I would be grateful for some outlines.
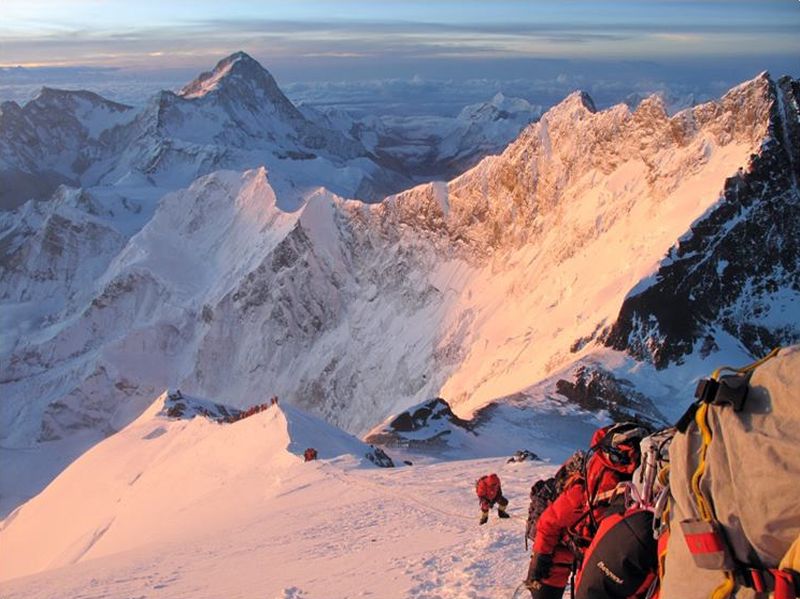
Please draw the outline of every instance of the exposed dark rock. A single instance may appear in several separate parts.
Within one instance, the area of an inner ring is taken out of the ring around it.
[[[371,451],[366,453],[365,456],[368,460],[377,466],[385,468],[392,468],[396,466],[393,461],[381,448],[377,447],[371,446]]]
[[[800,176],[800,82],[784,77],[777,84],[769,80],[769,93],[772,99],[769,136],[759,154],[752,155],[749,168],[728,179],[720,203],[695,224],[670,252],[655,275],[653,285],[626,299],[614,324],[603,333],[602,339],[607,346],[627,352],[637,359],[651,362],[658,368],[681,362],[697,348],[702,355],[708,355],[716,346],[718,335],[725,333],[739,340],[753,356],[763,355],[775,346],[800,343],[800,319],[772,314],[771,308],[797,315],[800,311],[795,298],[800,291],[800,194],[798,183]]]
[[[435,398],[399,414],[384,428],[378,432],[370,434],[365,440],[370,443],[377,443],[387,446],[411,448],[418,450],[432,449],[442,446],[448,436],[452,434],[453,429],[472,430],[473,422],[464,420],[456,416],[452,411],[448,403],[443,398]]]
[[[237,420],[242,413],[242,410],[221,404],[193,397],[183,396],[179,389],[175,392],[168,392],[161,414],[174,419],[190,419],[200,416],[219,422],[231,422]]]
[[[522,449],[515,452],[507,461],[507,463],[516,463],[525,461],[529,460],[534,461],[540,459],[538,455],[531,451],[526,449]]]
[[[448,403],[441,398],[435,398],[416,408],[399,414],[389,425],[391,429],[400,432],[408,432],[418,430],[428,425],[430,420],[436,420],[445,419],[455,425],[467,429],[471,428],[468,421],[458,418],[452,411]]]
[[[613,374],[598,367],[581,366],[575,372],[573,381],[561,379],[556,382],[556,392],[566,398],[572,403],[587,411],[594,412],[606,410],[614,421],[639,421],[649,426],[665,424],[665,420],[651,400],[636,390],[631,382],[616,378]]]

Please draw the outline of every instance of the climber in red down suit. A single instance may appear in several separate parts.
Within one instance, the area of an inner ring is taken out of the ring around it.
[[[574,479],[567,484],[562,492],[542,513],[538,520],[526,585],[530,590],[532,599],[560,599],[569,579],[574,563],[580,564],[584,550],[588,547],[611,500],[616,495],[618,483],[630,479],[639,462],[639,441],[648,433],[633,423],[621,423],[596,430],[593,436],[588,459],[582,472],[574,475]]]
[[[489,510],[497,503],[498,507],[498,516],[501,518],[509,518],[509,514],[505,511],[509,501],[502,495],[500,479],[495,473],[483,476],[476,482],[476,493],[480,501],[481,514],[479,524],[482,525],[488,521]]]

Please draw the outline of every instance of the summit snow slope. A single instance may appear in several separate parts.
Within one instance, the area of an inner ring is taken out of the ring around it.
[[[501,435],[493,458],[424,463],[402,468],[378,469],[362,458],[369,446],[290,406],[276,406],[232,424],[220,424],[198,417],[191,420],[172,420],[163,415],[163,397],[130,426],[97,445],[65,470],[45,491],[13,513],[0,527],[0,570],[5,598],[76,596],[90,588],[96,596],[325,598],[366,597],[506,597],[525,570],[524,507],[530,483],[553,468],[540,462],[507,463]],[[473,479],[490,470],[500,473],[515,518],[478,528]],[[311,444],[319,450],[319,461],[304,464],[299,454]],[[573,418],[572,423],[588,438],[592,423]]]

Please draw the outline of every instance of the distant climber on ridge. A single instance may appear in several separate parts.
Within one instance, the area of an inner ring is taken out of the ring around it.
[[[304,452],[304,461],[307,462],[312,461],[317,459],[318,453],[316,449],[312,447],[308,447]]]
[[[481,513],[479,525],[485,524],[488,521],[489,511],[497,502],[498,510],[498,517],[503,518],[509,518],[510,516],[506,511],[509,501],[502,495],[501,483],[499,477],[494,473],[482,476],[476,483],[476,493],[480,502]]]

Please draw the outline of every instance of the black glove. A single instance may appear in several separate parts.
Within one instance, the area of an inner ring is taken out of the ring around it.
[[[544,554],[534,553],[531,558],[528,574],[528,580],[531,581],[535,580],[540,581],[546,579],[550,574],[553,563],[553,558],[552,554]]]

